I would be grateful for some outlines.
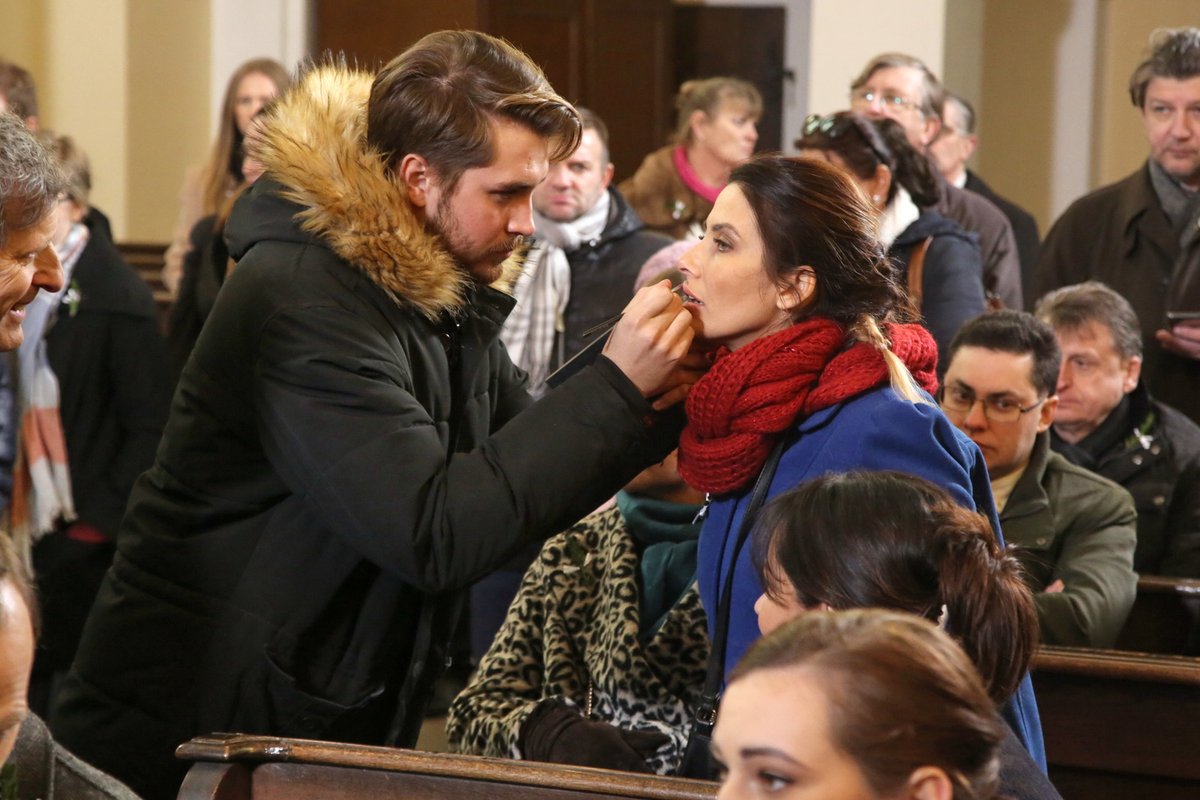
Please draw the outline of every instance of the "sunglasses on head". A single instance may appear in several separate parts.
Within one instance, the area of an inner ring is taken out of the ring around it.
[[[878,134],[873,129],[869,132],[864,130],[864,124],[859,122],[854,116],[833,114],[823,116],[818,114],[810,114],[805,119],[802,126],[802,132],[805,137],[820,134],[834,140],[841,138],[848,130],[853,129],[857,130],[861,138],[879,162],[886,165],[892,165],[892,159],[876,141]],[[865,126],[874,127],[868,121]]]

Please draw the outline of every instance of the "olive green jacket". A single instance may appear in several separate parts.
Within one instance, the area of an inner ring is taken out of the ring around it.
[[[1049,433],[1039,434],[1030,462],[999,515],[1005,541],[1013,546],[1027,573],[1026,578],[1035,595],[1043,643],[1052,645],[1112,647],[1135,600],[1137,576],[1132,567],[1136,538],[1136,512],[1131,495],[1117,484],[1073,464],[1049,449]],[[1066,586],[1062,592],[1047,593],[1043,590],[1057,579]]]

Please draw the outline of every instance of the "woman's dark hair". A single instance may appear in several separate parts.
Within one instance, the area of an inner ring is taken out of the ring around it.
[[[917,317],[878,238],[876,216],[864,195],[844,170],[816,159],[784,157],[776,153],[755,156],[732,171],[730,183],[739,189],[752,209],[764,247],[764,269],[772,282],[784,286],[787,278],[805,266],[814,270],[816,287],[813,298],[795,311],[795,320],[813,316],[827,316],[845,326],[853,339],[874,345],[885,356],[894,387],[904,397],[918,403],[920,396],[902,362],[891,351],[880,325],[886,322],[913,322]]]
[[[1034,603],[1016,558],[1001,551],[987,518],[959,506],[946,491],[925,480],[904,473],[883,471],[831,474],[807,482],[774,498],[763,510],[752,538],[753,558],[764,589],[773,596],[790,591],[807,607],[823,602],[835,609],[874,607],[897,609],[937,621],[945,605],[945,623],[975,664],[995,701],[1000,702],[1011,696],[1026,672],[1037,643],[1038,625]]]
[[[940,181],[929,158],[911,145],[902,126],[893,120],[886,118],[874,120],[856,112],[841,111],[815,121],[810,133],[806,124],[806,133],[793,144],[800,149],[813,149],[837,153],[854,175],[864,180],[872,178],[879,164],[887,166],[893,176],[886,200],[890,203],[894,197],[898,186],[902,186],[910,194],[917,205],[923,207],[935,205],[940,197]]]
[[[835,746],[857,764],[868,784],[881,796],[896,796],[918,767],[940,767],[952,781],[954,800],[991,800],[997,792],[1003,725],[969,660],[951,638],[933,624],[912,615],[878,609],[863,609],[839,612],[804,614],[754,643],[730,675],[730,685],[759,670],[802,668],[815,678],[827,699],[830,730]]]

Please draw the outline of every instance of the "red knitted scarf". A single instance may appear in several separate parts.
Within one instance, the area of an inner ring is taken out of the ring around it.
[[[736,351],[719,350],[710,371],[693,386],[685,402],[688,421],[681,438],[679,456],[680,473],[692,487],[715,495],[740,489],[755,478],[779,434],[809,414],[890,382],[884,355],[874,346],[859,341],[845,349],[846,329],[827,317],[803,320],[781,332],[757,339]],[[936,390],[936,344],[928,332],[917,324],[889,324],[884,326],[892,351],[907,365],[918,385],[932,393]]]

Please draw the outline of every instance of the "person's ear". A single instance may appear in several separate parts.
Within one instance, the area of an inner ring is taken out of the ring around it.
[[[909,778],[904,796],[908,800],[953,800],[953,785],[947,774],[940,767],[924,766],[916,769]]]
[[[778,288],[776,304],[780,310],[789,313],[808,305],[816,290],[816,279],[814,270],[808,266],[801,266],[783,279],[783,283]]]
[[[405,155],[395,170],[396,178],[409,201],[417,208],[424,209],[430,204],[430,192],[434,179],[431,167],[426,159],[422,156],[410,153]]]
[[[924,117],[923,126],[922,144],[926,149],[937,139],[942,127],[942,120],[935,114]]]
[[[877,166],[874,174],[868,181],[871,198],[878,209],[882,210],[887,207],[889,193],[892,182],[892,172],[888,166],[882,163]]]
[[[1050,395],[1042,404],[1039,410],[1039,421],[1037,431],[1039,433],[1043,432],[1049,428],[1053,422],[1058,403],[1058,399],[1057,395]]]
[[[978,147],[978,136],[971,134],[964,134],[960,137],[963,143],[963,158],[964,162],[970,158]]]
[[[602,188],[607,189],[610,184],[614,174],[614,165],[610,162],[604,167],[601,183]]]
[[[708,121],[708,115],[701,109],[695,109],[689,117],[689,128],[692,134],[693,139],[699,140],[705,125]]]
[[[1127,394],[1133,391],[1137,386],[1140,379],[1140,374],[1143,361],[1142,356],[1132,356],[1128,360],[1124,368],[1124,374],[1122,386],[1123,392]]]

